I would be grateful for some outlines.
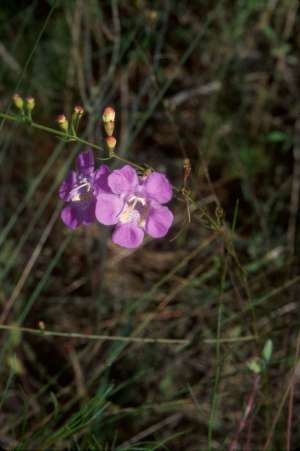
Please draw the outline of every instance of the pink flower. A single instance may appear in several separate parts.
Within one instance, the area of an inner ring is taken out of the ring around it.
[[[172,197],[172,188],[167,178],[164,174],[158,172],[154,172],[147,176],[139,177],[133,167],[126,165],[122,168],[114,171],[108,176],[107,181],[110,192],[104,191],[98,193],[95,212],[97,220],[104,225],[116,225],[112,237],[113,242],[125,248],[135,248],[141,245],[143,241],[145,232],[153,238],[160,238],[166,235],[173,222],[173,214],[164,204],[168,203]]]
[[[94,156],[92,150],[88,150],[79,154],[77,158],[77,171],[70,171],[65,179],[62,183],[59,190],[59,197],[67,203],[61,213],[61,218],[67,227],[74,229],[82,224],[87,225],[96,221],[95,212],[96,202],[96,198],[99,193],[111,191],[107,184],[107,180],[109,173],[109,168],[102,164],[96,171],[94,165]]]

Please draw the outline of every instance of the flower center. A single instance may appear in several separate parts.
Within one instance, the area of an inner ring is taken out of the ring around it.
[[[126,203],[123,209],[118,218],[121,223],[135,222],[139,223],[141,216],[146,204],[146,202],[144,198],[136,196],[131,196]]]
[[[90,200],[92,197],[92,185],[90,180],[86,177],[79,176],[78,179],[78,185],[70,191],[70,200],[73,202],[77,202],[86,200]]]

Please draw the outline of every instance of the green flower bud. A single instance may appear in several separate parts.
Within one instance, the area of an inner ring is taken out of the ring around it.
[[[35,107],[35,99],[31,96],[30,96],[26,98],[26,106],[28,110],[29,111],[31,112]]]
[[[18,109],[22,110],[24,106],[24,102],[22,98],[19,94],[15,94],[12,99],[13,99],[13,101],[15,105]]]
[[[57,117],[57,122],[59,126],[63,131],[68,132],[69,126],[68,120],[67,120],[65,115],[62,114]]]

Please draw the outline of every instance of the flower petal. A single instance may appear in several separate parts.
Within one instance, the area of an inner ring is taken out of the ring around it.
[[[77,158],[77,164],[78,172],[87,176],[87,175],[91,175],[94,171],[94,154],[92,150],[88,149],[89,150],[80,153]]]
[[[78,213],[76,208],[75,208],[71,205],[67,205],[61,212],[61,218],[65,225],[70,228],[73,229],[77,228],[81,223],[79,218],[78,217]]]
[[[128,165],[125,165],[124,167],[118,170],[114,170],[108,177],[108,184],[112,191],[116,194],[128,194],[134,192],[134,191],[138,184],[138,177],[135,169]]]
[[[122,209],[123,209],[124,203],[120,198],[120,197],[113,194],[102,193],[98,195],[96,205],[96,212],[95,210],[97,220],[101,223],[105,225],[115,225],[118,221],[118,216]]]
[[[134,223],[123,224],[117,225],[113,233],[112,237],[112,241],[120,246],[131,249],[132,248],[136,248],[142,244],[144,236],[143,230]]]
[[[104,165],[100,165],[100,166],[95,172],[94,179],[93,183],[96,194],[97,195],[104,192],[109,193],[111,193],[111,189],[108,185],[108,177],[110,173],[108,166]]]
[[[74,171],[70,171],[67,175],[63,182],[61,184],[59,190],[59,195],[61,199],[65,201],[69,201],[71,197],[70,194],[72,190],[76,187],[77,179],[76,174]]]
[[[72,207],[77,209],[77,214],[79,219],[82,224],[87,225],[93,224],[96,220],[95,211],[96,205],[96,201],[97,200],[93,199],[92,200],[84,201],[76,203],[76,205]]]
[[[170,201],[172,197],[172,187],[166,176],[163,174],[158,172],[154,172],[148,176],[144,183],[145,189],[147,194],[153,199],[162,204],[166,203]]]
[[[151,237],[156,238],[160,238],[166,235],[173,222],[174,218],[173,213],[167,207],[161,206],[155,207],[151,206],[148,215],[145,226],[146,231]]]

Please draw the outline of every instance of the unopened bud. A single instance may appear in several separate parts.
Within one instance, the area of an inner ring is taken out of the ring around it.
[[[38,320],[38,326],[40,330],[44,331],[45,329],[45,325],[44,321],[40,320],[39,322]]]
[[[113,122],[106,122],[108,123],[104,123],[104,127],[106,134],[110,137],[112,137],[114,131],[115,123]]]
[[[69,125],[68,121],[65,116],[65,115],[62,114],[57,117],[57,121],[59,126],[63,131],[68,132],[68,129]]]
[[[35,107],[35,99],[31,96],[26,98],[26,106],[28,110],[29,111],[31,112]]]
[[[111,107],[106,107],[103,113],[102,119],[103,119],[104,124],[110,122],[114,122],[115,120],[115,110]]]
[[[80,106],[75,106],[74,109],[74,113],[80,117],[84,114],[84,109]]]
[[[24,106],[24,102],[22,98],[19,94],[15,94],[12,99],[13,99],[13,101],[15,105],[18,109],[22,110]]]
[[[106,138],[106,142],[107,146],[109,149],[109,151],[113,151],[115,149],[117,142],[117,140],[112,136],[110,136]]]
[[[106,134],[110,137],[112,136],[114,131],[115,125],[115,110],[111,107],[109,107],[105,108],[102,118]]]

